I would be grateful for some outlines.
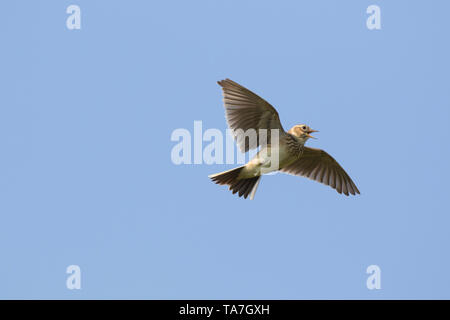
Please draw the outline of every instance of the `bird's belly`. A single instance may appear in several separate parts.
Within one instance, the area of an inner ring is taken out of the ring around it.
[[[279,168],[283,167],[289,164],[293,161],[292,156],[284,145],[280,145],[276,148],[268,146],[264,148],[259,151],[255,157],[246,164],[240,175],[240,178],[248,178],[257,176],[279,170]]]

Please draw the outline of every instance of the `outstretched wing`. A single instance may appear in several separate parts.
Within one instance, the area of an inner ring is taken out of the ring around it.
[[[299,176],[303,176],[330,186],[335,189],[341,194],[342,192],[347,196],[350,194],[354,195],[360,193],[358,189],[350,177],[334,158],[324,151],[320,149],[316,149],[307,147],[304,147],[304,151],[301,157],[293,163],[279,170],[282,172]]]
[[[271,129],[278,129],[279,136],[286,134],[280,122],[279,115],[275,108],[266,101],[254,93],[230,79],[225,79],[217,83],[223,88],[224,103],[227,123],[229,127],[234,133],[237,144],[242,152],[246,152],[266,143],[270,143],[271,139]],[[249,129],[255,129],[257,138],[256,143],[249,143],[249,140],[245,138],[245,135],[239,134],[238,128],[245,132]],[[260,129],[267,129],[267,138],[260,136]]]

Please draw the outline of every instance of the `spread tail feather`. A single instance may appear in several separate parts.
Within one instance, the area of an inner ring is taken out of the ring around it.
[[[240,179],[238,178],[241,171],[244,167],[239,167],[223,172],[214,174],[209,176],[214,183],[221,185],[228,185],[230,190],[234,193],[238,193],[239,197],[244,196],[246,199],[250,194],[250,199],[253,200],[257,187],[258,187],[261,176],[253,177],[254,178]]]

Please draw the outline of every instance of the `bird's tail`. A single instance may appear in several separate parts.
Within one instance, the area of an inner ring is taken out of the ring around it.
[[[253,200],[257,187],[258,187],[261,176],[253,177],[254,178],[240,179],[238,178],[240,173],[244,166],[236,168],[230,170],[219,173],[214,174],[209,176],[214,183],[221,185],[228,185],[230,190],[232,190],[233,194],[238,193],[239,197],[244,196],[246,199],[250,194],[250,199]]]

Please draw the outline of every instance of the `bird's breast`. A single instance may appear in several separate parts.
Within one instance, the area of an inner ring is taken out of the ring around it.
[[[298,141],[295,137],[288,135],[279,141],[278,145],[268,145],[262,148],[253,159],[248,162],[240,174],[240,178],[247,178],[261,175],[269,172],[276,171],[290,164],[295,161],[301,156],[303,149],[303,144]]]

